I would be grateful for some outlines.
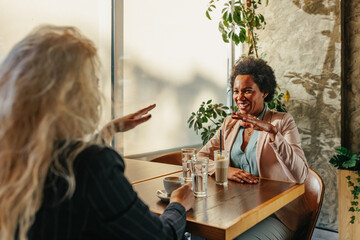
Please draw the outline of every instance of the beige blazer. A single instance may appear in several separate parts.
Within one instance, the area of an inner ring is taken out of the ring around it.
[[[269,122],[277,128],[278,132],[273,142],[270,142],[270,138],[268,133],[263,131],[259,132],[256,152],[256,156],[260,177],[300,183],[304,182],[308,174],[308,164],[301,146],[301,140],[294,120],[290,114],[286,113],[273,112],[267,109],[264,116],[263,120]],[[213,152],[219,149],[220,145],[220,129],[222,130],[223,145],[223,149],[230,151],[239,130],[240,121],[227,117],[221,127],[210,141],[197,153],[197,158],[206,157],[210,158],[209,165],[209,174],[213,176],[215,168]],[[300,197],[276,212],[276,216],[289,228],[294,231],[301,228],[304,223],[304,218],[309,214],[303,210],[306,203],[304,197]]]

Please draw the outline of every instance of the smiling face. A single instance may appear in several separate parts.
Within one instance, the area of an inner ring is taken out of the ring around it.
[[[258,86],[254,81],[252,75],[237,75],[234,81],[233,88],[233,99],[241,113],[244,114],[249,114],[257,116],[261,113],[264,107],[264,99],[267,95],[267,93],[261,92]]]

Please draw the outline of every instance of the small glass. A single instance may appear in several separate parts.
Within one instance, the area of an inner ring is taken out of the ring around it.
[[[193,189],[195,197],[206,197],[207,195],[207,187],[208,171],[209,159],[207,158],[196,159],[196,157],[195,156],[192,162],[192,177]]]
[[[215,169],[215,176],[216,184],[219,185],[227,185],[228,183],[228,176],[229,156],[229,151],[224,150],[220,151],[221,150],[216,150],[215,152],[214,150]]]
[[[196,152],[196,149],[194,148],[183,148],[182,150],[181,148],[182,156],[183,176],[184,180],[187,182],[191,181],[192,180],[191,173],[191,167],[192,157],[195,156]]]

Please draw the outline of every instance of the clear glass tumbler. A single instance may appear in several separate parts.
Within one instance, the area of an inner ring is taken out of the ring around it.
[[[203,197],[207,196],[207,188],[208,170],[209,160],[208,158],[204,158],[198,159],[194,158],[192,162],[192,173],[193,189],[195,197]]]
[[[181,148],[182,156],[183,176],[184,180],[187,182],[192,180],[191,173],[191,167],[192,157],[195,156],[196,152],[196,149],[194,148],[183,148],[182,150]]]

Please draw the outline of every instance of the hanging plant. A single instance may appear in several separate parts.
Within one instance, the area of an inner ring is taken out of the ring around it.
[[[212,20],[211,15],[213,11],[217,8],[217,5],[222,5],[221,18],[219,21],[219,26],[218,28],[221,34],[223,41],[227,43],[232,40],[237,46],[240,42],[242,43],[246,42],[249,47],[248,52],[248,56],[254,55],[259,59],[258,52],[258,46],[257,48],[258,36],[255,30],[264,29],[266,22],[264,16],[256,11],[261,3],[262,5],[262,0],[246,0],[244,4],[241,0],[235,1],[229,0],[225,1],[217,0],[212,0],[209,2],[209,6],[206,12],[206,17],[210,20]],[[266,5],[268,4],[268,0],[266,0]]]

